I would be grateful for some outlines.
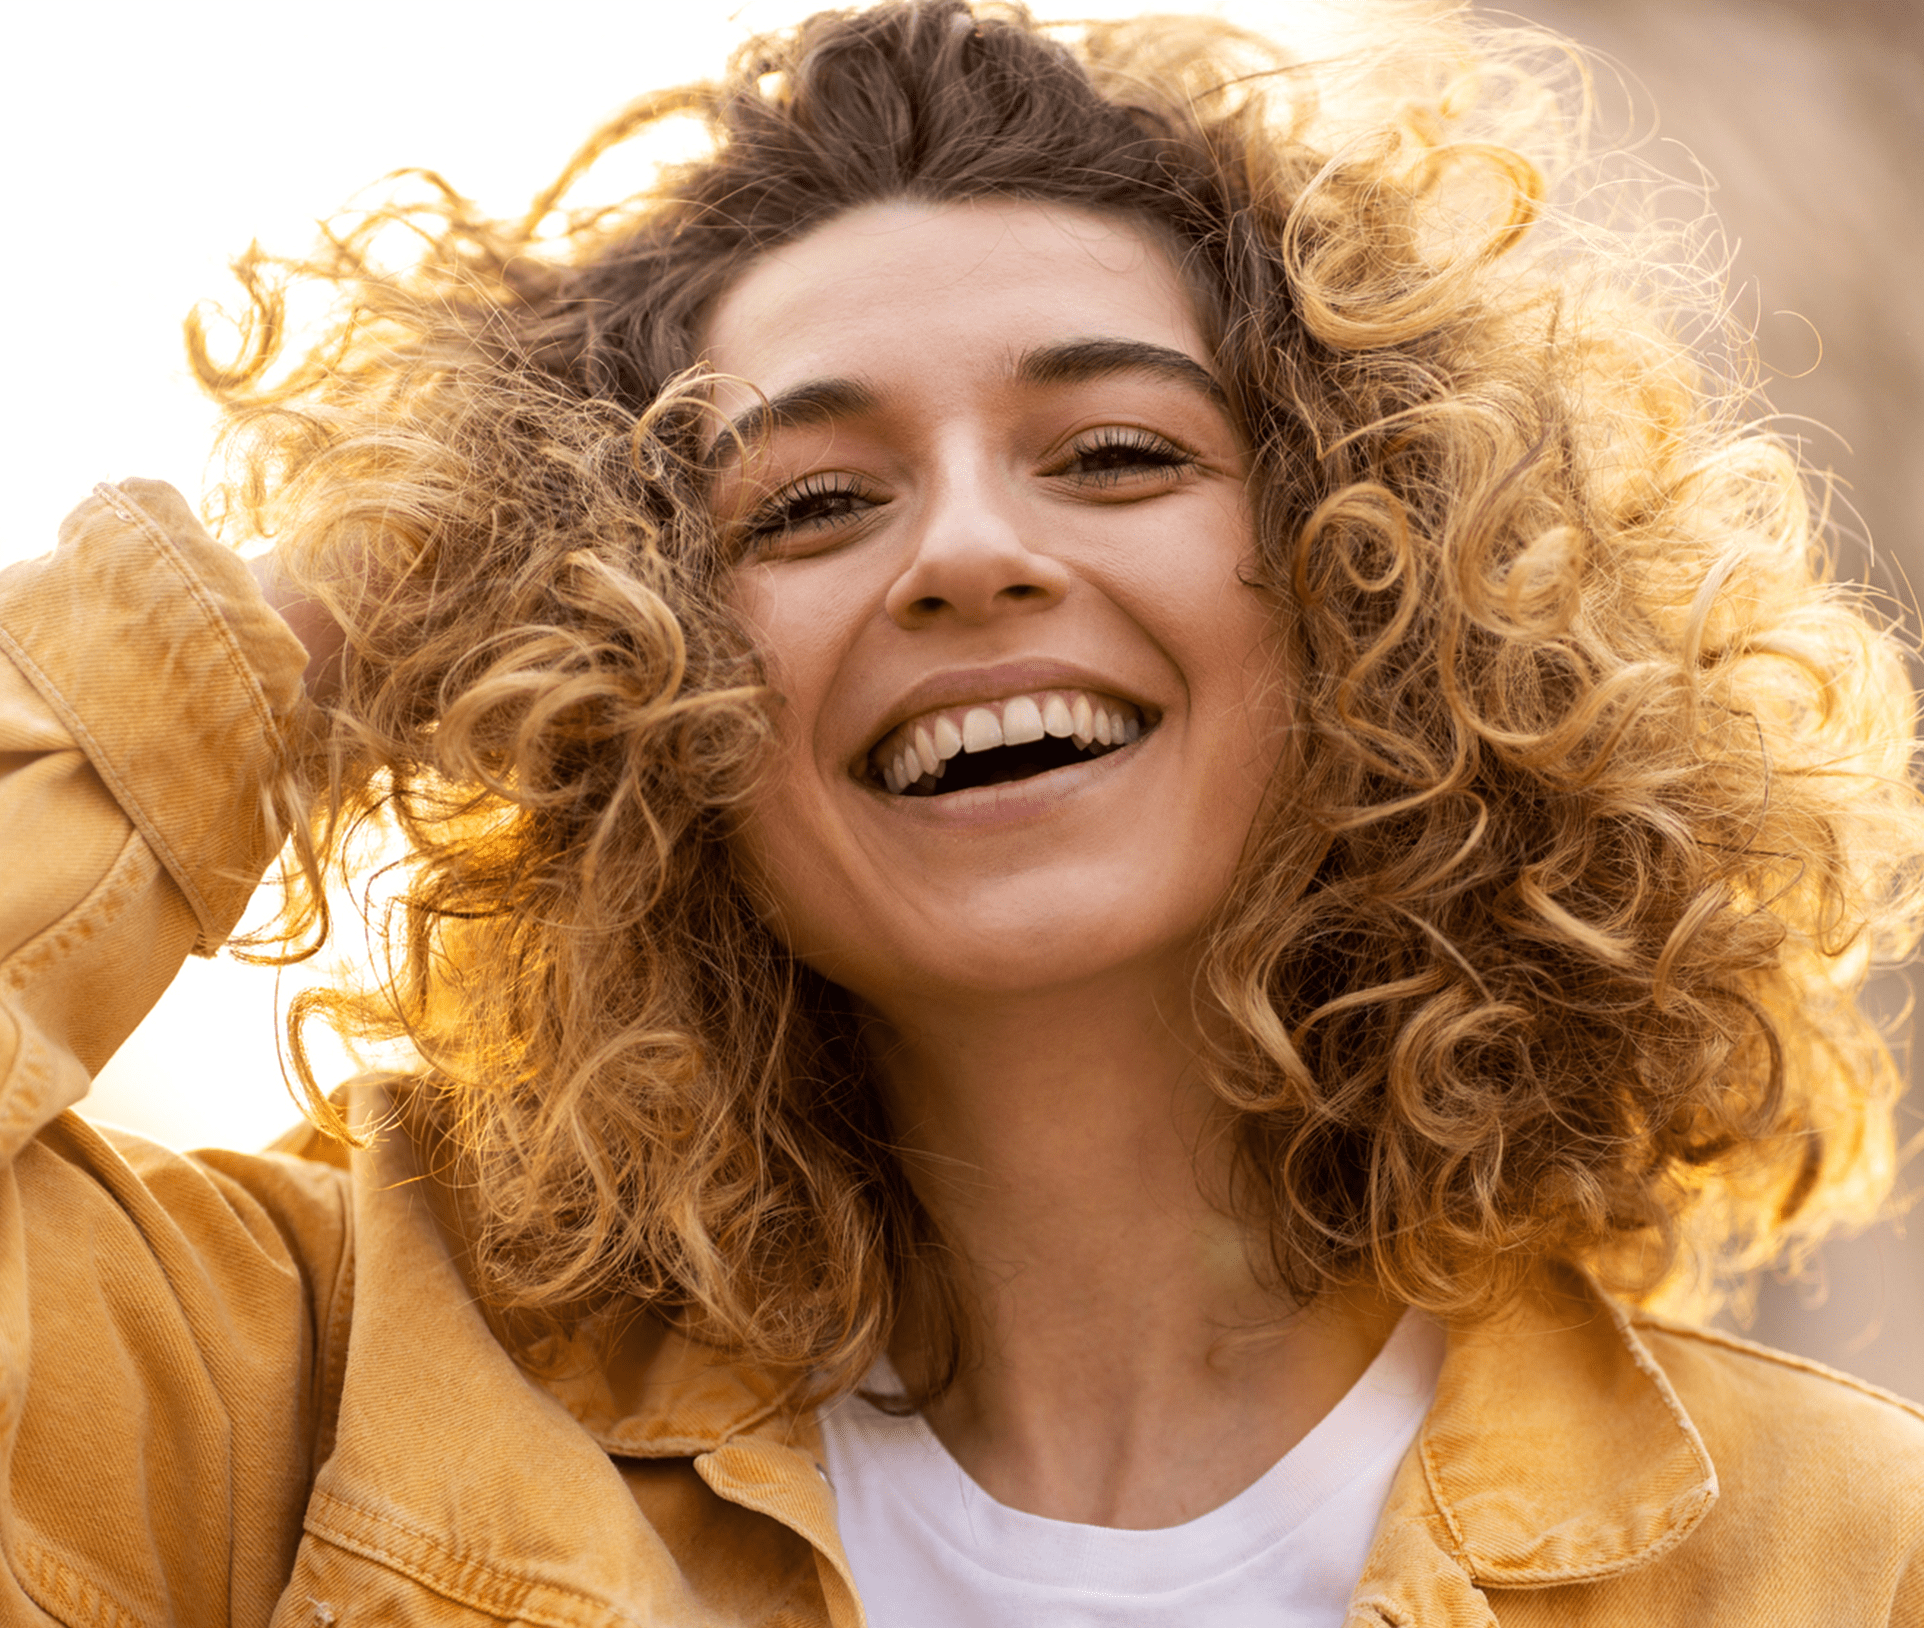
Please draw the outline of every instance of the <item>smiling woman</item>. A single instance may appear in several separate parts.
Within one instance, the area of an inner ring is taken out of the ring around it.
[[[818,971],[918,1037],[938,1016],[895,1021],[896,990],[941,1007],[991,991],[1033,1002],[1074,989],[1080,1022],[1181,1023],[1203,929],[1228,889],[1287,731],[1271,597],[1244,583],[1254,563],[1242,443],[1208,367],[1211,353],[1170,255],[1140,231],[1057,207],[986,200],[943,206],[896,202],[847,213],[746,273],[715,308],[704,350],[725,378],[753,379],[774,409],[768,431],[726,464],[716,499],[724,531],[742,536],[731,594],[782,704],[779,755],[737,838],[783,942]],[[723,383],[723,409],[748,386]]]
[[[6,1270],[0,1273],[1,1617],[202,1622],[1564,1624],[1924,1621],[1924,1422],[1908,1404],[1658,1314],[1875,1206],[1889,1188],[1895,1069],[1857,999],[1872,960],[1907,952],[1923,914],[1924,830],[1900,637],[1832,583],[1797,465],[1709,369],[1735,343],[1678,273],[1553,205],[1570,127],[1543,42],[1402,12],[1386,44],[1311,70],[1221,23],[1168,19],[1050,31],[1012,8],[898,0],[754,42],[719,83],[651,94],[597,135],[520,222],[488,220],[448,190],[335,225],[314,260],[240,262],[252,315],[230,362],[195,328],[195,365],[230,422],[229,524],[276,545],[249,576],[160,485],[101,488],[51,556],[0,578],[0,837],[61,858],[0,903]],[[315,1128],[274,1154],[175,1156],[61,1113],[189,951],[217,946],[287,834],[286,954],[328,930],[323,881],[381,816],[408,845],[380,974],[295,1011],[406,1050],[405,1064],[311,1097]],[[714,147],[621,204],[572,204],[611,144],[694,113]],[[332,323],[290,350],[289,284],[335,295]]]

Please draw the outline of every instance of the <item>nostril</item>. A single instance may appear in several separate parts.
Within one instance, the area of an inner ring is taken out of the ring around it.
[[[1024,614],[1030,609],[1047,608],[1063,590],[1040,571],[1036,577],[1011,579],[1015,572],[943,572],[934,577],[918,567],[912,574],[921,580],[909,580],[910,572],[897,582],[888,595],[888,614],[904,627],[929,625],[953,617],[965,623],[1006,614]],[[1024,562],[1021,570],[1035,570],[1034,562]],[[936,591],[916,593],[915,588],[933,587]]]

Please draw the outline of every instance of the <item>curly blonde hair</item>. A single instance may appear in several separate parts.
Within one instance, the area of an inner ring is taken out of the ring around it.
[[[1902,645],[1860,592],[1830,580],[1822,521],[1791,451],[1745,426],[1744,345],[1673,249],[1549,200],[1587,175],[1579,70],[1543,38],[1399,16],[1396,48],[1309,68],[1221,22],[1170,17],[1052,32],[1013,6],[891,0],[752,41],[720,80],[646,96],[599,132],[519,222],[488,219],[444,184],[337,223],[313,257],[238,263],[249,304],[239,356],[221,365],[190,323],[194,365],[230,416],[233,506],[347,630],[343,686],[297,769],[324,787],[282,930],[290,946],[326,933],[321,863],[346,863],[358,824],[386,810],[409,849],[382,977],[297,1007],[324,1009],[351,1036],[412,1042],[411,1109],[459,1194],[479,1287],[497,1311],[566,1320],[603,1307],[643,1308],[755,1361],[852,1385],[887,1339],[912,1279],[952,1314],[938,1239],[896,1163],[849,999],[788,955],[749,903],[729,836],[769,732],[773,698],[725,601],[729,563],[707,520],[699,463],[704,315],[754,258],[865,202],[1015,196],[1148,221],[1179,255],[1251,458],[1257,580],[1274,592],[1298,687],[1288,760],[1210,944],[1198,993],[1232,1020],[1211,1075],[1238,1138],[1236,1202],[1288,1297],[1366,1281],[1445,1318],[1489,1313],[1542,1257],[1581,1261],[1633,1296],[1751,1262],[1874,1209],[1892,1183],[1894,1063],[1858,1000],[1872,958],[1906,952],[1917,932],[1924,836]],[[686,117],[704,125],[711,149],[618,203],[571,203],[605,150]],[[289,287],[338,296],[318,335],[287,356]],[[379,257],[398,229],[412,248],[398,269]]]

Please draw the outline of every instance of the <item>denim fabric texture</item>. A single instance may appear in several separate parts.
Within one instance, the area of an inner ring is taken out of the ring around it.
[[[846,1571],[816,1429],[775,1384],[659,1328],[638,1326],[610,1358],[537,1380],[510,1359],[473,1303],[409,1140],[391,1129],[354,1155],[306,1131],[269,1153],[170,1153],[70,1112],[188,955],[218,949],[271,856],[263,801],[277,734],[298,710],[304,652],[171,488],[131,481],[101,489],[69,519],[55,553],[0,573],[0,1432],[0,1625],[691,1625],[852,1628],[864,1620]],[[1348,1628],[1924,1624],[1924,1411],[1853,1380],[1731,1338],[1626,1312],[1577,1270],[1545,1264],[1532,1293],[1499,1320],[1452,1332],[1434,1407],[1397,1480],[1348,1614]],[[363,1124],[388,1117],[381,1086],[362,1083],[352,1101]]]

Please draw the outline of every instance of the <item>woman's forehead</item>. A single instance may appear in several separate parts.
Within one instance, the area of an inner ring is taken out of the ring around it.
[[[1154,234],[1132,221],[1054,204],[1002,199],[936,205],[900,199],[852,211],[761,257],[717,302],[704,335],[703,355],[718,372],[747,382],[718,390],[718,403],[731,412],[754,389],[771,395],[815,379],[912,370],[925,385],[932,373],[963,363],[1012,369],[1022,355],[1074,339],[1098,337],[1161,346],[1208,368],[1212,359],[1189,291],[1170,254]]]

